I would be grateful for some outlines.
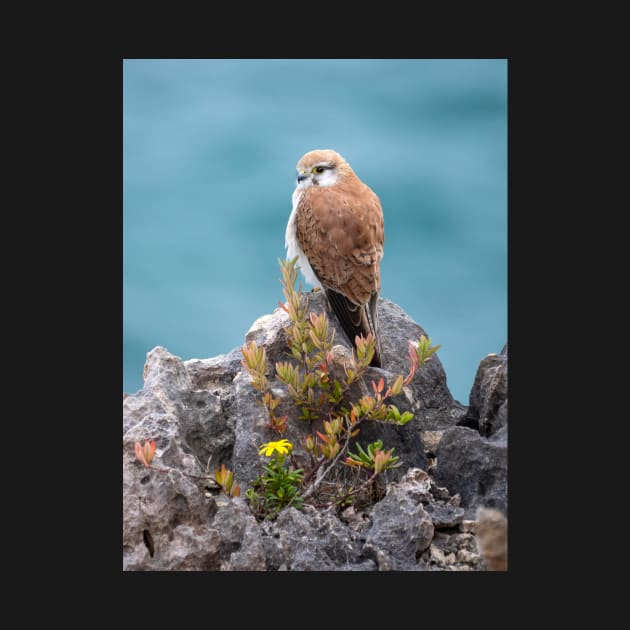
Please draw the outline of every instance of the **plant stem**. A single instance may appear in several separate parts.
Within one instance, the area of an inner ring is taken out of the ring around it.
[[[354,490],[349,492],[337,500],[332,502],[328,507],[329,509],[337,505],[342,504],[349,498],[361,492],[368,487],[373,484],[377,477],[379,473],[374,472],[360,487]]]
[[[367,419],[365,417],[358,420],[347,429],[347,435],[343,444],[339,452],[331,464],[305,493],[300,497],[304,500],[311,496],[316,489],[336,464],[341,457],[347,450],[354,431]],[[316,467],[318,468],[324,460],[321,460]],[[311,477],[313,472],[311,471]]]

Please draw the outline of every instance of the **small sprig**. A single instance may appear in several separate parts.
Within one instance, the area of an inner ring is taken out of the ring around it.
[[[397,407],[392,404],[386,405],[385,401],[393,395],[399,394],[403,386],[403,378],[400,374],[391,386],[384,392],[384,380],[382,376],[378,383],[372,380],[372,387],[375,395],[365,395],[356,403],[352,407],[351,419],[364,417],[370,420],[374,420],[394,423],[401,426],[413,419],[413,414],[407,411],[401,414]]]
[[[356,445],[358,453],[350,453],[344,462],[350,466],[361,467],[372,470],[377,474],[383,471],[399,467],[401,464],[398,457],[392,455],[394,448],[387,451],[383,451],[383,444],[381,439],[369,444],[366,452],[358,442]]]
[[[156,447],[156,441],[154,440],[150,442],[146,439],[143,446],[138,442],[135,443],[135,454],[137,459],[143,463],[146,467],[150,467],[153,459]]]
[[[264,346],[258,346],[252,339],[249,344],[245,343],[241,349],[243,357],[241,363],[252,378],[250,384],[256,389],[261,392],[267,391],[266,366],[266,352]]]
[[[365,367],[367,370],[374,356],[376,347],[376,339],[370,332],[367,337],[357,336],[355,338],[357,361],[359,368]]]
[[[240,487],[238,484],[234,484],[234,472],[226,468],[225,464],[222,464],[220,469],[215,471],[215,478],[217,482],[221,487],[223,491],[227,496],[234,497],[240,496]]]
[[[283,291],[287,304],[279,303],[280,308],[288,314],[292,324],[287,331],[287,337],[292,355],[297,359],[301,359],[303,353],[308,354],[313,348],[308,329],[308,299],[302,293],[301,287],[296,291],[294,287],[299,272],[296,265],[298,257],[289,260],[278,259],[281,270]]]
[[[421,367],[429,361],[432,356],[442,345],[431,346],[431,339],[426,337],[425,335],[421,335],[419,341],[415,342],[409,341],[409,350],[408,354],[409,360],[410,370],[408,375],[404,382],[404,385],[408,385],[413,378],[418,368]]]
[[[339,438],[344,429],[343,419],[338,417],[330,421],[323,421],[323,424],[325,435],[318,431],[316,433],[321,441],[318,445],[321,453],[327,460],[333,460],[339,452],[341,448]]]
[[[275,414],[275,410],[280,403],[281,399],[273,396],[268,388],[268,383],[266,375],[267,365],[266,352],[264,346],[259,346],[252,340],[248,344],[244,344],[240,350],[243,356],[241,363],[251,377],[250,385],[263,394],[261,398],[260,402],[267,410],[270,420],[270,428],[282,435],[286,429],[286,424],[288,419],[288,415],[277,417]]]

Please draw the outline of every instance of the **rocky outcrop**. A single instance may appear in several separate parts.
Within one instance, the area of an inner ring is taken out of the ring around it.
[[[507,425],[507,383],[508,379],[507,368],[508,357],[506,344],[500,354],[490,354],[482,360],[479,366],[470,395],[470,404],[466,414],[459,424],[470,427],[478,431],[483,437],[490,437]]]
[[[428,464],[421,440],[421,431],[454,426],[464,415],[467,410],[453,399],[446,384],[446,375],[438,356],[433,357],[393,402],[400,410],[414,412],[414,420],[402,427],[373,423],[364,423],[357,439],[363,446],[379,438],[405,462],[404,467],[387,473],[388,480],[396,480],[411,466],[426,468]],[[258,404],[259,396],[249,384],[251,379],[245,370],[241,370],[233,381],[235,426],[235,436],[233,464],[236,478],[246,483],[251,482],[259,472],[258,446],[270,439],[266,411]],[[355,391],[356,398],[372,392],[370,382],[382,378],[391,383],[397,374],[407,374],[408,341],[417,339],[427,333],[407,315],[401,308],[389,301],[380,299],[378,307],[382,342],[383,365],[388,369],[370,368],[364,380]],[[289,324],[288,316],[282,309],[256,320],[244,338],[246,342],[254,341],[265,347],[270,366],[289,357],[283,328]],[[269,370],[268,376],[271,380],[270,386],[274,396],[283,397],[283,402],[277,411],[278,415],[289,415],[288,429],[284,436],[296,446],[295,457],[299,463],[307,456],[300,445],[306,435],[316,430],[321,430],[321,426],[298,420],[298,414],[291,400],[285,396],[285,388]],[[335,361],[339,366],[350,357],[349,345],[342,328],[338,325],[334,316],[330,316],[330,324],[335,334],[335,341],[341,345],[335,346]],[[308,294],[309,309],[318,314],[326,310],[325,296],[318,292]]]
[[[479,570],[485,568],[477,549],[468,509],[487,499],[500,510],[498,475],[493,478],[498,484],[485,486],[486,496],[464,484],[441,482],[442,477],[450,478],[457,459],[466,458],[471,472],[483,466],[479,454],[491,440],[501,439],[507,432],[507,404],[500,403],[499,376],[478,379],[475,413],[459,404],[450,394],[439,358],[435,355],[394,401],[401,411],[411,410],[415,418],[404,427],[364,422],[357,440],[364,445],[380,437],[404,461],[402,468],[387,472],[380,499],[368,508],[349,507],[341,512],[306,505],[300,510],[288,507],[272,522],[255,520],[244,497],[245,490],[260,472],[264,457],[257,455],[260,444],[277,438],[267,427],[268,419],[242,365],[240,348],[211,359],[184,361],[158,346],[147,354],[142,390],[123,399],[123,566],[124,570],[375,570]],[[358,392],[368,393],[371,379],[391,381],[397,373],[406,373],[407,341],[426,333],[395,304],[380,299],[379,309],[385,370],[371,367]],[[257,320],[245,337],[265,346],[269,365],[286,358],[286,314],[280,310]],[[297,419],[296,412],[270,367],[268,374],[274,395],[283,399],[277,413],[290,415],[286,436],[295,446],[296,459],[307,457],[301,446],[302,437],[319,427]],[[241,497],[227,498],[209,477],[222,464],[235,471],[236,482],[242,486]],[[135,458],[134,443],[155,439],[157,444],[153,468],[147,468]],[[349,343],[331,316],[336,342],[334,353],[339,363],[349,356]],[[322,293],[310,293],[311,311],[321,312],[326,308]],[[470,427],[472,414],[477,413],[479,430],[497,430],[489,437]],[[426,471],[432,467],[443,476],[433,479]],[[422,436],[427,436],[430,446],[423,445]],[[489,362],[485,372],[498,366]]]
[[[471,393],[469,410],[457,426],[444,430],[436,450],[437,464],[433,473],[439,483],[460,494],[467,518],[473,518],[477,507],[491,507],[507,513],[507,442],[508,434],[507,419],[508,411],[507,388],[507,345],[499,355],[492,354],[481,360]]]

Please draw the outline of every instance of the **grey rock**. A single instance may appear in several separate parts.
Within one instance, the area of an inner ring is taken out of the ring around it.
[[[268,529],[269,533],[263,543],[268,551],[269,568],[280,570],[283,565],[289,570],[296,571],[375,570],[375,564],[363,555],[360,535],[348,527],[329,511],[320,512],[307,504],[301,512],[292,507],[282,511],[272,526]]]
[[[442,437],[443,431],[432,431],[429,430],[421,432],[422,441],[426,452],[434,455],[437,451],[440,441]]]
[[[426,510],[434,525],[435,529],[453,528],[457,526],[462,522],[465,512],[464,508],[456,507],[448,504],[430,503],[426,506]]]
[[[212,381],[211,372],[221,373],[223,381],[231,363],[223,357],[206,362],[196,361],[189,367],[179,358],[159,346],[148,353],[144,373],[144,387],[136,394],[125,397],[123,405],[123,569],[128,570],[217,570],[220,566],[219,535],[209,524],[209,518],[216,507],[212,498],[205,497],[205,481],[188,478],[181,471],[202,477],[209,460],[213,470],[223,463],[230,464],[234,440],[225,403],[221,395],[226,392],[226,384]],[[171,471],[164,473],[144,467],[135,457],[134,443],[156,439],[154,466]],[[207,390],[195,389],[201,379],[205,379]]]
[[[470,534],[445,534],[437,531],[431,544],[429,561],[433,570],[438,571],[479,571],[483,569],[483,563],[475,544],[475,538]]]
[[[435,564],[441,565],[445,565],[445,556],[443,551],[438,547],[434,544],[430,544],[430,560]]]
[[[483,563],[476,546],[475,538],[472,534],[457,533],[449,534],[437,530],[429,549],[424,552],[421,559],[428,563],[430,570],[437,571],[453,570],[458,571],[478,571],[483,569]]]
[[[416,468],[409,469],[396,485],[398,491],[406,494],[415,501],[424,503],[433,502],[432,490],[434,485],[429,475],[424,470]]]
[[[437,483],[460,495],[467,519],[474,518],[475,509],[480,506],[494,507],[502,511],[507,511],[507,450],[508,428],[507,369],[508,357],[506,344],[499,355],[491,353],[480,362],[471,394],[469,411],[459,422],[459,426],[447,428],[443,433],[436,452],[437,464],[432,473]]]
[[[465,516],[469,519],[474,518],[475,509],[482,505],[493,507],[505,512],[507,507],[507,439],[489,440],[480,436],[478,432],[466,427],[454,427],[444,432],[437,454],[438,465],[433,472],[436,482],[461,495],[462,505],[466,510]]]
[[[403,460],[402,468],[386,472],[379,488],[383,498],[366,512],[359,505],[344,509],[342,515],[305,505],[301,511],[291,507],[281,512],[275,521],[257,522],[243,496],[267,458],[257,455],[261,444],[279,437],[268,428],[268,417],[241,363],[240,347],[216,358],[182,360],[159,346],[147,354],[143,389],[123,399],[123,570],[293,571],[476,570],[476,548],[469,539],[451,540],[447,550],[439,534],[461,526],[464,513],[458,506],[461,494],[465,509],[483,497],[483,505],[500,507],[493,483],[466,495],[448,474],[459,465],[471,470],[469,482],[484,463],[483,454],[496,456],[507,445],[507,417],[495,403],[501,393],[502,365],[487,363],[475,403],[484,419],[480,426],[489,427],[489,439],[458,425],[467,409],[451,397],[440,360],[436,355],[394,401],[400,410],[414,412],[414,419],[404,427],[366,421],[354,441],[364,446],[379,438]],[[320,429],[322,424],[300,421],[283,385],[274,378],[274,363],[288,358],[285,338],[286,314],[280,309],[255,321],[244,338],[265,346],[269,364],[268,376],[274,394],[283,400],[276,413],[290,417],[285,435],[295,446],[293,456],[296,466],[307,462],[302,442],[306,435]],[[371,368],[363,380],[352,387],[354,397],[372,393],[371,380],[392,382],[398,373],[406,374],[407,342],[427,333],[394,304],[384,299],[378,303],[385,369]],[[223,464],[235,471],[235,481],[242,486],[241,498],[230,498],[220,493],[211,475]],[[333,370],[341,371],[351,356],[350,344],[333,316],[329,314],[336,341]],[[428,451],[437,455],[437,470],[450,478],[440,486],[428,473],[421,432],[434,438]],[[157,445],[153,467],[148,469],[135,459],[134,443],[154,439]],[[310,308],[318,313],[327,308],[323,293],[310,293]],[[331,481],[345,482],[358,471],[344,467]],[[444,561],[435,563],[428,548],[433,543]]]
[[[214,517],[212,525],[219,533],[221,537],[221,570],[228,571],[262,571],[266,569],[266,555],[259,526],[244,500],[240,498],[228,499],[226,506],[219,509]]]
[[[394,482],[388,487],[387,496],[374,506],[372,513],[372,527],[367,531],[364,553],[375,560],[380,571],[403,570],[413,570],[417,563],[417,555],[430,545],[434,532],[433,523],[421,504],[407,493]]]
[[[459,421],[461,425],[477,429],[482,436],[489,437],[507,425],[508,417],[508,358],[506,345],[502,350],[501,354],[491,354],[487,356],[480,362],[470,396],[470,405],[464,418]]]
[[[414,413],[416,425],[419,430],[440,430],[456,424],[466,411],[465,407],[453,399],[447,385],[446,375],[438,356],[439,350],[428,363],[420,369],[409,386],[412,402],[410,410]],[[401,307],[388,300],[380,298],[378,304],[380,332],[385,368],[394,374],[407,374],[408,341],[418,341],[421,334],[430,337],[425,330],[407,315]],[[431,339],[435,345],[441,343],[439,339]]]

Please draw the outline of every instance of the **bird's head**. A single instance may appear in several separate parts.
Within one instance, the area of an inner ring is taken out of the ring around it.
[[[350,166],[340,154],[333,150],[327,149],[318,149],[306,153],[298,162],[296,167],[297,171],[297,189],[304,189],[311,186],[331,186],[341,181],[353,172]]]

